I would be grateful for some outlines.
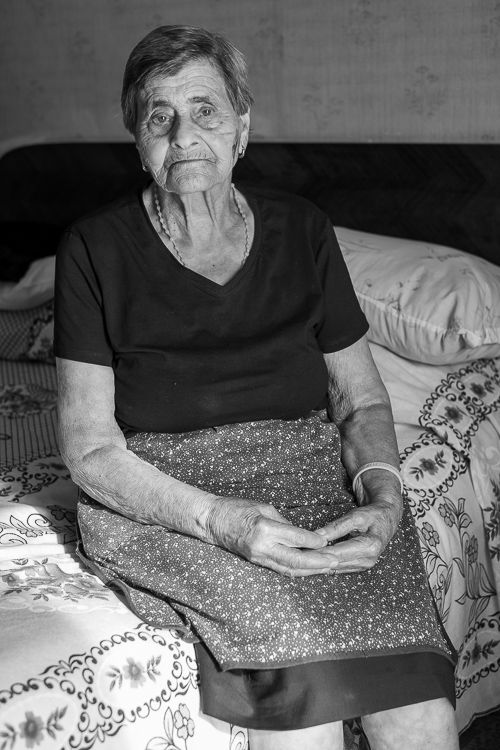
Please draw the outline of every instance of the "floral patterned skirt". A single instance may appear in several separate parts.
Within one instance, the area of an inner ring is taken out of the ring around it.
[[[430,594],[412,516],[406,506],[400,527],[374,568],[363,573],[289,578],[251,563],[226,550],[158,526],[137,523],[97,503],[83,493],[79,501],[78,518],[83,554],[103,580],[116,582],[126,594],[130,606],[148,623],[162,627],[175,627],[193,639],[202,641],[219,672],[230,670],[276,670],[310,663],[431,652],[453,662],[454,654],[439,621]],[[270,420],[229,425],[180,434],[139,433],[128,440],[129,449],[167,474],[214,494],[247,498],[273,504],[293,524],[313,530],[346,513],[354,503],[340,459],[340,441],[336,426],[327,420],[325,412],[317,412],[295,421]]]

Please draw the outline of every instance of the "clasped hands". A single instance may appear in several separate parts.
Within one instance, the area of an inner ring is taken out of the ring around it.
[[[354,508],[338,519],[314,531],[298,528],[285,519],[273,506],[239,498],[219,498],[210,516],[209,527],[213,542],[254,563],[290,577],[299,577],[322,574],[362,572],[374,566],[397,529],[402,513],[402,496],[396,492],[377,493],[366,505]],[[334,544],[328,544],[344,537],[349,537]]]

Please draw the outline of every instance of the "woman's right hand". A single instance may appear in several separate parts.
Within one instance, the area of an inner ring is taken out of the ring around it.
[[[214,543],[258,565],[268,568],[286,576],[294,577],[333,573],[338,565],[334,554],[326,556],[319,551],[325,547],[325,539],[315,532],[293,526],[273,506],[239,498],[218,498],[209,515],[208,525],[210,536]]]

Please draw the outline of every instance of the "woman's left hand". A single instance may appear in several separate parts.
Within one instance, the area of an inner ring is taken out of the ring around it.
[[[355,476],[360,467],[375,462],[387,463],[396,468],[399,464],[399,456],[389,396],[375,365],[365,336],[355,343],[341,350],[324,355],[329,377],[329,407],[330,417],[338,426],[342,448],[342,461],[350,477]],[[332,542],[348,537],[321,550],[322,554],[333,556],[338,562],[336,570],[342,573],[360,572],[373,567],[396,532],[403,510],[400,482],[393,474],[379,468],[364,472],[361,479],[363,491],[362,496],[357,498],[359,506],[317,532]]]
[[[321,550],[321,554],[331,556],[338,561],[335,572],[342,573],[349,573],[360,572],[372,568],[377,562],[389,542],[396,532],[401,518],[403,509],[401,496],[391,494],[380,496],[368,504],[353,509],[335,521],[316,531],[320,535],[324,536],[331,542],[349,535],[346,540],[327,546]]]

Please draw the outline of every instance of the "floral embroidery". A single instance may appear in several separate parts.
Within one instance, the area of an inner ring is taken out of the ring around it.
[[[453,571],[457,571],[463,579],[462,593],[455,601],[463,606],[468,599],[471,603],[468,615],[469,625],[476,620],[488,606],[492,597],[496,595],[496,590],[483,563],[478,563],[478,538],[466,530],[472,525],[471,517],[465,510],[466,499],[460,498],[457,504],[449,498],[444,497],[444,503],[439,506],[439,511],[449,528],[455,527],[458,531],[462,555],[453,558],[454,566],[449,564],[439,551],[440,540],[439,536],[429,521],[425,521],[421,527],[417,529],[420,537],[426,570],[438,609],[445,623],[451,606],[449,595]]]
[[[435,547],[440,541],[439,535],[431,525],[429,522],[424,522],[421,528],[421,533],[425,540],[430,546]]]
[[[27,461],[15,466],[10,467],[5,473],[0,474],[0,497],[7,497],[9,503],[17,503],[27,495],[32,495],[57,482],[70,479],[69,470],[61,463],[50,458],[34,461]],[[72,538],[65,541],[74,541],[75,537],[74,532]],[[70,500],[74,504],[74,497]],[[49,506],[53,509],[57,506]]]
[[[57,395],[55,391],[43,387],[39,385],[27,384],[22,384],[18,385],[8,385],[0,388],[0,415],[11,418],[23,417],[55,408]]]
[[[446,504],[443,503],[438,506],[438,510],[440,514],[443,518],[447,526],[451,528],[454,524],[454,518],[449,508]]]
[[[187,740],[188,736],[191,737],[194,735],[194,723],[190,716],[190,712],[185,703],[181,703],[178,710],[175,711],[174,716],[174,723],[177,731],[177,735],[182,739]]]
[[[19,724],[19,731],[16,731],[15,727],[10,724],[5,724],[5,730],[0,731],[0,740],[4,740],[1,746],[1,749],[7,748],[7,742],[12,749],[19,739],[23,739],[26,748],[30,749],[40,744],[44,739],[44,732],[46,732],[50,738],[56,739],[56,731],[62,731],[63,727],[61,721],[67,710],[67,706],[56,709],[49,715],[45,724],[41,717],[36,715],[31,711],[25,711],[25,720]]]
[[[485,530],[487,535],[489,552],[492,559],[500,560],[500,485],[492,480],[491,482],[494,497],[491,505],[487,507],[483,510],[483,518],[487,513],[487,517],[484,523]],[[491,544],[498,539],[499,544]]]
[[[446,419],[454,423],[458,423],[462,420],[464,416],[462,411],[458,407],[454,406],[446,406],[444,409],[444,414]]]
[[[131,687],[135,688],[140,686],[146,682],[145,671],[142,664],[129,657],[126,664],[123,669],[124,677],[130,681]]]
[[[70,524],[74,524],[76,521],[76,511],[56,505],[48,505],[47,509],[51,511],[52,516],[58,521],[66,520]]]
[[[43,738],[43,731],[44,725],[43,721],[40,717],[36,716],[31,711],[27,711],[25,716],[27,720],[19,725],[19,731],[20,737],[24,738],[26,742],[26,746],[30,749],[41,742]]]
[[[42,600],[48,602],[50,598],[55,598],[73,602],[92,599],[107,601],[111,595],[109,591],[98,579],[87,573],[69,574],[64,572],[59,566],[44,559],[42,563],[17,571],[12,571],[0,577],[0,579],[6,586],[5,590],[0,592],[0,599],[6,600],[14,595],[22,595],[34,602]]]
[[[435,474],[438,472],[438,468],[437,461],[433,461],[432,459],[421,459],[420,464],[423,470],[431,474]]]
[[[63,523],[52,522],[49,518],[41,513],[31,513],[25,518],[20,512],[18,515],[12,514],[4,521],[0,521],[0,545],[27,544],[27,540],[36,538],[45,535],[57,535],[63,544],[75,540],[75,531],[74,527],[75,515],[73,511],[68,511],[69,517],[62,516]]]
[[[469,625],[476,620],[487,607],[492,597],[496,595],[496,589],[489,577],[483,563],[478,563],[478,541],[475,535],[470,535],[467,530],[472,523],[470,515],[465,512],[465,498],[460,498],[456,506],[452,500],[444,498],[454,517],[454,522],[459,532],[463,557],[454,557],[453,561],[464,580],[464,593],[455,601],[463,605],[468,598],[472,603],[468,618]]]
[[[419,466],[410,468],[410,472],[418,482],[424,477],[424,472],[433,475],[437,474],[440,468],[444,468],[446,465],[446,461],[444,457],[444,451],[442,450],[436,452],[433,458],[425,457],[420,459]]]
[[[41,695],[51,696],[53,700],[62,700],[68,707],[51,713],[45,724],[43,747],[60,747],[87,750],[108,745],[131,747],[128,729],[139,721],[143,722],[143,736],[147,737],[148,717],[159,716],[156,712],[165,710],[166,705],[171,706],[172,745],[176,748],[173,738],[175,731],[172,713],[179,699],[189,705],[190,699],[197,706],[196,692],[198,683],[197,667],[193,652],[169,630],[158,629],[140,621],[133,629],[109,631],[105,638],[84,649],[46,665],[42,672],[27,677],[25,682],[15,681],[6,689],[0,688],[0,704],[10,712],[9,717],[17,714],[17,720],[6,723],[7,714],[3,707],[0,713],[0,750],[24,750],[24,743],[19,741],[18,723],[24,720],[24,710],[16,711],[17,700],[31,701],[30,709],[37,708],[37,701]],[[103,679],[111,661],[125,666],[130,655],[136,663],[138,650],[145,654],[140,663],[146,664],[145,671],[151,681],[140,691],[130,691],[130,683],[122,676],[125,690],[123,696],[110,696],[108,683]],[[52,743],[48,741],[49,729],[54,732],[62,726],[67,734],[67,739]],[[156,750],[169,747],[164,738],[160,738],[161,744],[151,745]],[[181,750],[189,750],[190,737],[186,742],[178,741]],[[157,665],[167,663],[161,674]],[[144,745],[134,743],[138,750],[144,750]],[[68,718],[60,721],[66,712]]]
[[[469,664],[477,664],[480,659],[486,659],[494,654],[494,649],[500,642],[500,640],[491,639],[483,644],[481,647],[476,636],[472,648],[465,650],[462,656],[463,666],[468,668]]]
[[[167,708],[164,717],[164,737],[155,737],[150,740],[146,746],[146,750],[181,750],[174,740],[174,725],[179,739],[183,740],[186,748],[189,739],[194,735],[195,727],[194,721],[191,718],[189,710],[186,704],[181,703],[173,716],[171,709]]]
[[[157,677],[161,675],[159,668],[161,658],[161,654],[148,660],[146,667],[140,662],[129,657],[122,669],[113,665],[106,675],[111,678],[110,685],[110,690],[113,690],[115,686],[122,687],[124,678],[130,681],[130,687],[135,688],[141,686],[146,682],[146,677],[155,682]]]
[[[423,428],[439,436],[448,444],[462,452],[470,451],[473,437],[483,420],[500,409],[500,375],[497,364],[498,360],[488,359],[477,359],[450,373],[439,384],[426,401],[420,413],[419,422]]]
[[[470,540],[466,540],[465,547],[465,555],[467,558],[469,564],[472,565],[477,562],[478,556],[478,542],[477,537],[473,535]]]
[[[474,382],[469,385],[470,389],[474,394],[480,398],[484,398],[486,395],[486,390],[481,384],[475,383]]]

